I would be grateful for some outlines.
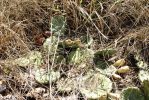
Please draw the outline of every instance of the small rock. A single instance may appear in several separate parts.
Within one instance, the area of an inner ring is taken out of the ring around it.
[[[119,100],[120,96],[120,94],[116,93],[108,93],[108,98],[109,96],[110,100]]]
[[[64,97],[58,97],[59,100],[78,100],[78,96],[74,94],[75,95],[72,95]]]
[[[4,100],[16,100],[18,99],[14,96],[10,94],[8,95],[3,97]]]
[[[35,88],[34,92],[40,94],[45,92],[45,88],[39,87],[37,88]]]
[[[121,80],[122,78],[122,77],[116,74],[113,74],[112,77],[116,80]]]
[[[43,96],[43,98],[45,98],[49,97],[49,93],[44,93]]]
[[[0,100],[3,100],[3,97],[0,93]]]
[[[4,81],[2,79],[0,82],[0,93],[4,92],[6,90],[6,86]]]

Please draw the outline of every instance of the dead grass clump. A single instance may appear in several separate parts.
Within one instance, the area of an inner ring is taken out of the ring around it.
[[[48,2],[45,1],[43,2],[32,0],[1,0],[0,3],[0,26],[0,45],[1,57],[3,58],[12,57],[10,56],[14,57],[27,52],[32,48],[34,34],[35,35],[45,30],[48,30],[49,26],[48,25],[49,20],[48,15],[47,9],[44,9],[42,7],[47,6],[45,7],[48,8]],[[40,3],[43,3],[43,6],[42,4]],[[42,6],[41,8],[41,4]]]
[[[4,58],[18,57],[18,56],[27,52],[28,50],[29,52],[29,48],[28,43],[26,43],[27,38],[26,37],[23,29],[23,25],[22,27],[18,22],[16,25],[12,26],[13,25],[8,26],[5,24],[1,24],[1,27],[0,27],[2,35],[1,33],[0,37],[0,45],[1,57]]]
[[[122,1],[124,0],[111,1],[107,0],[101,1],[96,0],[92,1],[82,1],[82,2],[77,0],[73,1],[67,0],[63,0],[65,1],[58,1],[53,3],[53,9],[55,15],[56,13],[63,14],[66,16],[68,24],[67,22],[67,25],[68,33],[73,36],[77,36],[77,35],[89,33],[93,35],[94,37],[99,39],[100,42],[102,40],[98,38],[105,37],[103,38],[104,40],[107,36],[109,39],[113,39],[117,35],[118,38],[119,34],[123,35],[121,36],[125,35],[126,30],[128,31],[129,29],[127,28],[135,28],[138,26],[144,25],[148,24],[149,15],[148,4],[148,0],[138,1],[140,0],[128,0]]]
[[[135,0],[124,0],[126,1],[116,3],[109,9],[111,13],[112,12],[113,13],[114,11],[117,15],[118,20],[119,18],[120,24],[123,27],[136,27],[138,25],[143,25],[148,23],[149,16],[148,3],[149,1],[147,0],[141,0],[143,1]]]
[[[24,47],[28,47],[30,49],[33,47],[34,37],[37,34],[39,34],[47,30],[50,30],[49,27],[50,16],[51,17],[57,14],[61,14],[65,15],[67,19],[68,24],[67,22],[68,33],[70,33],[70,35],[75,36],[81,34],[89,33],[93,35],[95,37],[104,37],[103,39],[107,38],[107,37],[111,39],[116,35],[120,33],[124,34],[125,31],[122,29],[125,29],[129,27],[136,27],[142,25],[147,24],[149,19],[148,0],[138,1],[140,0],[110,1],[107,0],[101,1],[96,0],[92,1],[72,1],[68,0],[60,1],[51,1],[43,0],[42,2],[38,0],[8,0],[3,0],[1,1],[0,2],[1,8],[0,19],[1,29],[2,37],[5,37],[4,34],[6,35],[5,29],[2,29],[4,25],[5,26],[14,33],[17,33],[19,40],[22,40],[22,42],[19,41],[19,43],[23,43]],[[7,31],[7,35],[6,37],[7,39],[2,38],[8,42],[8,37],[10,37]],[[17,43],[11,41],[9,44],[11,43],[16,45]],[[19,27],[19,29],[17,28],[15,27]],[[101,39],[98,40],[101,41]],[[3,44],[5,44],[4,41]]]

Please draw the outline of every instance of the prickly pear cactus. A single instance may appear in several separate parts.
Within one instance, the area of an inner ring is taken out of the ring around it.
[[[60,64],[64,63],[62,64],[66,63],[66,60],[63,55],[57,55],[55,58],[55,63],[57,64],[59,64],[62,63]]]
[[[93,37],[92,39],[91,35],[88,35],[81,37],[81,40],[83,44],[87,47],[92,45],[93,41]]]
[[[79,64],[83,62],[85,62],[91,60],[92,60],[94,53],[92,50],[88,49],[82,50],[79,48],[76,49],[78,50],[70,52],[70,54],[68,56],[67,62],[71,64]]]
[[[116,51],[113,49],[103,49],[105,50],[100,50],[95,53],[93,59],[94,62],[96,67],[97,67],[97,71],[98,70],[102,73],[108,75],[113,75],[111,74],[115,73],[116,69],[115,67],[111,65],[111,66],[108,65],[111,63],[103,59],[108,59],[110,57],[114,54],[115,54]]]
[[[103,50],[98,50],[95,54],[96,58],[97,57],[101,56],[99,57],[107,56],[105,57],[111,56],[116,53],[116,50],[112,49],[105,49]]]
[[[138,75],[139,80],[142,82],[146,80],[149,80],[149,74],[148,65],[143,59],[142,61],[142,57],[139,55],[135,55],[135,58],[137,62],[136,64],[138,68],[140,68]]]
[[[105,59],[107,59],[112,56],[112,55],[116,53],[116,50],[112,49],[103,49],[105,50],[100,50],[95,53],[94,52],[94,56],[93,60],[97,68],[104,69],[106,69],[108,65],[109,65]]]
[[[136,65],[140,68],[143,69],[147,69],[148,67],[148,66],[147,62],[144,61],[142,56],[140,54],[136,54],[135,57],[136,62],[137,61]]]
[[[52,37],[47,38],[44,43],[43,46],[44,50],[50,53],[51,55],[54,54],[57,48],[57,46],[58,38],[54,36],[50,36]]]
[[[145,70],[140,70],[138,74],[138,77],[141,82],[143,82],[145,80],[149,80],[149,71]]]
[[[37,71],[36,69],[35,76],[35,80],[39,83],[44,84],[48,84],[50,82],[54,82],[58,79],[60,78],[60,72],[56,71],[58,72],[54,71],[52,71],[48,72],[44,69],[38,69]]]
[[[51,28],[50,30],[51,30],[53,34],[54,32],[54,35],[63,35],[65,31],[66,21],[65,17],[60,15],[52,17],[50,24]]]
[[[139,68],[146,69],[148,66],[148,64],[143,61],[139,61],[138,63],[137,61],[137,65]]]
[[[81,51],[79,47],[76,51],[69,52],[71,53],[68,55],[68,57],[67,62],[71,64],[75,64],[80,63],[81,57]]]
[[[107,77],[103,75],[98,72],[93,71],[89,71],[86,75],[82,77],[82,81],[81,85],[79,89],[82,94],[85,95],[86,98],[91,99],[98,99],[102,97],[103,96],[108,95],[106,94],[112,90],[112,84],[111,80]]]
[[[149,100],[149,80],[144,80],[143,83],[143,91],[145,96],[145,100]]]
[[[22,67],[30,66],[39,67],[43,62],[41,53],[37,51],[32,51],[30,52],[23,57],[21,57],[17,59],[15,59],[14,63],[15,61],[15,65],[16,64]]]
[[[141,92],[139,88],[135,87],[130,87],[128,88],[127,88],[123,90],[122,91],[120,98],[120,100],[145,100],[143,93]]]
[[[82,59],[81,57],[82,61],[82,62],[86,63],[93,62],[94,52],[93,50],[89,49],[85,48],[87,49],[82,50]]]
[[[65,48],[69,48],[74,49],[85,47],[84,46],[79,38],[77,38],[73,40],[69,39],[64,40],[59,42],[59,47]]]
[[[100,73],[110,76],[112,76],[114,73],[115,75],[116,69],[115,67],[111,65],[112,66],[108,66],[104,69],[97,68],[95,69],[100,71]]]

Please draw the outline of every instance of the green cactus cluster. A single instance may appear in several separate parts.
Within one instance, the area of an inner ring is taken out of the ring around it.
[[[120,70],[124,73],[118,73],[116,66],[117,67],[121,67],[121,69],[126,67],[122,67],[125,63],[124,59],[119,60],[114,64],[112,65],[113,62],[107,60],[110,58],[116,53],[116,50],[112,49],[105,49],[94,51],[92,48],[93,38],[89,35],[82,37],[79,39],[73,39],[75,40],[68,39],[60,40],[60,37],[65,34],[64,33],[66,24],[66,19],[62,16],[57,16],[52,19],[51,25],[51,29],[54,33],[51,37],[47,38],[43,45],[43,49],[47,52],[50,58],[49,59],[55,62],[52,63],[58,64],[73,65],[75,66],[72,66],[81,71],[82,69],[83,68],[79,66],[86,65],[82,67],[88,68],[87,72],[86,72],[79,76],[75,77],[62,77],[60,70],[48,69],[42,68],[43,60],[41,53],[36,51],[32,52],[31,52],[24,57],[19,58],[14,61],[18,64],[18,65],[23,67],[32,65],[34,67],[35,71],[34,75],[37,82],[41,84],[47,84],[55,82],[56,84],[57,90],[61,92],[70,92],[74,90],[78,91],[84,96],[88,99],[105,100],[109,100],[108,97],[108,93],[110,93],[113,88],[113,81],[112,83],[110,76],[120,74],[124,74],[129,71]],[[120,94],[120,100],[149,100],[149,72],[147,69],[147,64],[142,61],[138,61],[137,65],[140,69],[138,74],[138,78],[140,79],[142,87],[141,88],[135,87],[130,87],[123,89],[121,93]],[[129,69],[128,65],[127,69]]]

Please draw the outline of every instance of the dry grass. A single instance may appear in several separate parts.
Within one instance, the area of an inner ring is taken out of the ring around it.
[[[49,25],[50,20],[52,16],[57,15],[64,15],[67,20],[67,32],[68,37],[78,37],[87,33],[91,34],[94,38],[96,42],[95,48],[102,48],[110,46],[118,48],[119,49],[123,48],[123,44],[127,44],[131,36],[136,42],[133,43],[139,43],[146,44],[142,48],[147,48],[149,44],[149,4],[149,0],[91,0],[76,0],[37,0],[0,0],[0,60],[7,60],[18,57],[26,53],[31,50],[37,49],[35,43],[34,39],[36,35],[43,33],[45,31],[50,30]],[[17,86],[9,90],[14,90],[14,93],[21,93],[21,90],[17,90],[19,86]],[[20,83],[20,88],[24,88],[24,84],[25,83]],[[10,85],[17,83],[18,79],[12,81],[17,82],[15,83],[11,82]],[[130,48],[137,48],[137,44]],[[115,40],[119,40],[118,41],[115,47],[115,44]],[[14,71],[17,70],[19,71],[19,69],[14,69]],[[17,75],[13,77],[18,77]],[[28,84],[26,79],[26,84]],[[42,47],[37,47],[40,48]]]

